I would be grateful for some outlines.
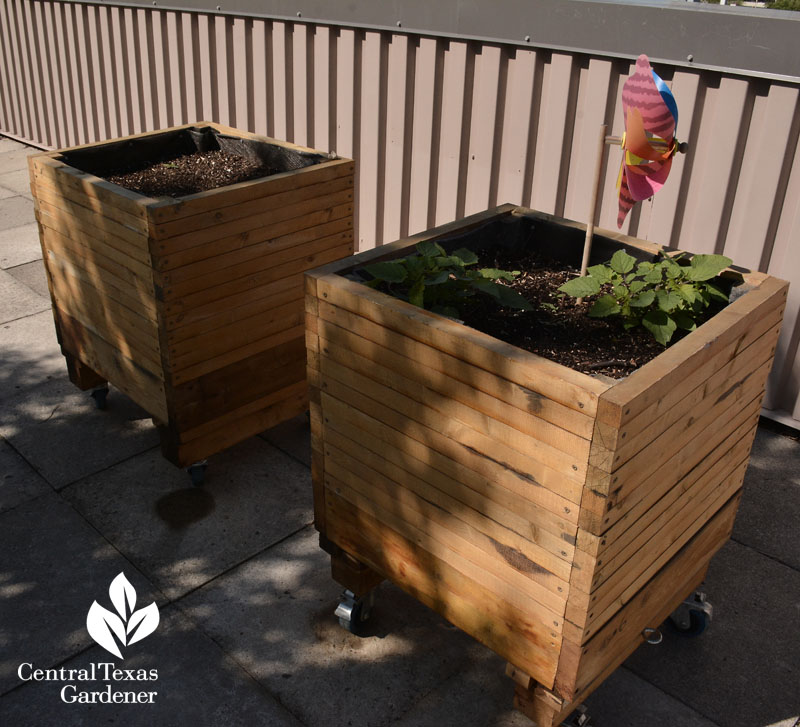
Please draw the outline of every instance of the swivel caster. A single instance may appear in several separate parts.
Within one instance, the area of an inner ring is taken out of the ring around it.
[[[712,619],[713,607],[706,599],[706,594],[698,591],[680,605],[667,619],[667,623],[673,632],[686,637],[696,637],[703,633]]]
[[[579,704],[576,709],[565,722],[562,723],[562,727],[593,727],[594,725],[585,705]]]
[[[196,487],[202,487],[204,483],[207,466],[207,460],[203,460],[196,463],[187,468],[187,472],[190,478],[192,485]]]
[[[109,387],[101,387],[92,391],[90,395],[94,399],[95,407],[99,410],[106,410],[107,406],[107,398],[109,391]]]
[[[334,613],[338,618],[340,626],[353,634],[357,635],[361,632],[363,624],[369,618],[371,610],[374,604],[374,591],[370,591],[366,596],[359,598],[350,590],[345,590],[340,597],[340,601]]]

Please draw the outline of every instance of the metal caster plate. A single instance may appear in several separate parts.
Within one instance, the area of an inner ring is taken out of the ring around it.
[[[562,723],[561,727],[595,727],[585,705],[580,704],[565,722]]]
[[[106,410],[107,406],[107,397],[109,393],[109,387],[101,387],[92,391],[90,395],[94,399],[95,407],[99,410]]]
[[[357,635],[361,633],[364,622],[368,620],[374,603],[374,591],[370,591],[366,596],[360,598],[347,588],[342,594],[338,605],[335,611],[335,616],[338,618],[340,626],[351,633]]]
[[[203,460],[194,464],[187,468],[187,472],[190,478],[192,485],[196,487],[202,487],[204,483],[207,466],[207,461]]]
[[[696,637],[703,633],[712,619],[713,607],[706,599],[706,594],[698,591],[680,605],[670,616],[667,620],[667,624],[672,632],[687,637]]]

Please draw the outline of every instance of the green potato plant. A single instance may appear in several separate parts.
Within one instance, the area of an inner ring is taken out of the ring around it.
[[[364,266],[363,270],[372,277],[365,284],[385,291],[412,304],[449,317],[460,318],[463,306],[473,300],[478,293],[494,298],[499,304],[520,310],[533,310],[531,304],[520,294],[508,286],[497,282],[499,280],[513,281],[520,272],[488,268],[476,269],[478,259],[474,252],[462,247],[449,254],[437,242],[425,241],[416,245],[416,254],[394,260],[374,263]]]
[[[686,266],[679,263],[685,255],[670,257],[663,254],[658,262],[638,262],[623,250],[618,250],[608,263],[588,267],[587,275],[568,281],[558,289],[564,293],[576,298],[594,296],[604,292],[593,304],[588,313],[589,317],[604,318],[614,316],[621,316],[625,329],[642,325],[665,348],[678,328],[690,331],[695,329],[712,302],[728,303],[728,296],[711,281],[733,262],[730,258],[720,255],[694,255]]]

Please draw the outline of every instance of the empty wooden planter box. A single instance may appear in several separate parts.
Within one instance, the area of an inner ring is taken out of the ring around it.
[[[490,240],[514,240],[542,249],[551,256],[579,265],[585,226],[507,205],[312,271],[306,275],[307,338],[311,400],[315,519],[323,545],[332,555],[334,577],[358,596],[386,577],[508,660],[516,683],[516,705],[542,727],[557,724],[644,640],[643,630],[658,626],[703,580],[711,558],[730,536],[786,301],[787,283],[759,273],[728,274],[739,283],[730,306],[622,381],[589,376],[544,359],[451,320],[413,306],[343,276],[366,263],[406,255],[422,239],[436,239],[445,246],[475,248]],[[653,260],[661,247],[610,232],[595,238],[592,262],[604,262],[620,247],[642,260]]]
[[[164,454],[179,466],[189,465],[307,409],[303,331],[303,271],[353,253],[353,162],[252,134],[204,122],[196,124],[43,154],[30,157],[31,181],[58,336],[72,381],[84,390],[111,382],[151,414],[160,426]],[[101,176],[128,159],[158,158],[165,151],[222,150],[263,160],[280,173],[179,198],[149,198],[105,181]]]

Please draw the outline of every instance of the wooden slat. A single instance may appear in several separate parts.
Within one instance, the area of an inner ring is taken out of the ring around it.
[[[624,499],[644,481],[664,467],[675,451],[698,449],[705,452],[705,443],[710,436],[744,408],[751,399],[762,392],[772,361],[767,361],[757,370],[743,372],[737,380],[729,382],[728,387],[699,409],[695,415],[680,419],[636,455],[609,475],[611,479],[611,501]],[[590,470],[586,485],[593,487],[596,480],[606,481],[606,477],[598,475],[597,470]]]
[[[105,220],[109,220],[141,235],[148,236],[149,224],[145,216],[130,213],[98,198],[88,195],[81,188],[77,189],[61,180],[69,180],[69,176],[65,174],[60,174],[52,176],[41,174],[36,180],[37,197],[41,199],[48,199],[54,204],[62,206],[57,200],[62,199],[66,204],[79,206]]]
[[[319,278],[317,284],[322,297],[329,303],[371,320],[390,329],[462,359],[468,363],[487,370],[556,401],[570,408],[591,416],[596,411],[598,395],[607,390],[610,385],[502,342],[487,335],[344,278],[332,275]]]
[[[464,508],[472,508],[531,542],[561,558],[569,558],[570,548],[563,547],[574,541],[575,524],[539,507],[523,494],[519,494],[503,487],[490,478],[483,477],[425,447],[417,442],[377,423],[368,430],[358,428],[340,416],[329,417],[324,435],[340,449],[354,456],[360,454],[364,461],[383,462],[385,469],[395,481],[421,481],[427,488],[438,490],[461,503]],[[387,446],[387,440],[397,439],[397,445]],[[417,457],[430,454],[426,461]]]
[[[477,584],[415,543],[411,543],[395,531],[380,524],[376,519],[330,492],[326,500],[326,531],[332,541],[392,581],[482,643],[522,668],[539,682],[552,685],[555,677],[560,637],[552,638],[549,633],[540,636],[541,627],[524,613],[498,598],[492,591]]]
[[[682,417],[687,417],[701,410],[703,405],[729,390],[732,383],[740,381],[744,372],[754,370],[773,357],[781,327],[780,310],[768,318],[755,325],[755,333],[766,332],[744,348],[740,345],[732,353],[736,355],[723,365],[716,359],[715,373],[683,396],[679,402],[650,421],[637,417],[634,423],[627,424],[613,441],[617,445],[611,450],[603,449],[593,440],[590,462],[593,466],[612,472],[641,451]]]
[[[598,410],[598,419],[618,428],[657,401],[718,353],[722,348],[744,336],[754,323],[785,303],[788,284],[776,278],[768,277],[756,287],[725,308],[691,335],[681,340],[608,391],[603,400],[620,407],[625,420],[606,419],[603,407]]]
[[[482,493],[488,480],[529,502],[532,509],[540,508],[558,517],[553,523],[557,527],[561,520],[578,519],[578,507],[564,497],[543,487],[536,487],[525,473],[516,472],[505,463],[475,453],[454,440],[426,427],[418,426],[409,429],[404,419],[396,417],[394,412],[353,390],[333,382],[327,382],[322,396],[327,424],[357,442],[361,431],[374,434],[391,447],[395,447],[439,470],[450,477],[456,478]],[[496,497],[499,504],[506,502],[502,497]],[[542,519],[547,518],[547,512],[542,512]],[[496,495],[503,495],[500,489]]]
[[[648,566],[633,573],[619,572],[600,589],[596,593],[590,609],[582,608],[580,614],[570,610],[572,603],[568,603],[567,618],[580,627],[585,621],[584,642],[590,638],[630,600],[636,592],[646,584],[715,513],[741,488],[744,471],[736,473],[727,481],[719,486],[708,499],[693,506],[687,506],[686,512],[675,518],[667,538],[664,532],[655,543],[658,555],[654,560],[649,550],[641,553],[641,560]],[[662,537],[669,544],[667,548],[663,549]]]
[[[700,481],[721,481],[730,475],[740,462],[747,460],[755,432],[753,426],[740,436],[738,431],[728,438],[676,484],[671,478],[655,478],[645,497],[633,507],[625,510],[625,514],[601,537],[588,535],[583,531],[578,532],[577,549],[587,548],[583,535],[595,539],[595,550],[589,554],[593,568],[588,574],[578,574],[573,570],[571,585],[589,594],[600,581],[600,574],[606,564],[613,560],[647,527],[657,518],[662,516],[680,500],[683,492],[692,488]],[[578,575],[587,577],[579,582],[575,582]]]
[[[431,414],[408,414],[411,418],[431,426],[438,414],[447,422],[460,423],[490,438],[497,447],[496,455],[505,459],[503,453],[505,446],[530,460],[574,480],[582,486],[586,471],[586,456],[570,456],[504,422],[489,416],[451,397],[439,393],[424,383],[406,377],[405,373],[415,365],[410,360],[404,368],[387,368],[356,353],[348,346],[337,346],[324,336],[328,331],[322,330],[320,339],[321,351],[333,366],[346,368],[385,388],[386,394],[381,400],[398,408],[422,408],[426,412],[432,410]],[[538,471],[534,465],[529,474],[538,480]],[[348,383],[340,376],[333,376],[344,383]],[[381,391],[373,386],[370,390]],[[328,373],[323,364],[323,373]]]
[[[325,249],[313,255],[276,266],[269,271],[255,274],[220,285],[180,297],[170,296],[164,291],[165,298],[164,311],[167,316],[171,316],[180,312],[190,311],[196,307],[221,300],[238,296],[245,292],[260,288],[280,279],[301,273],[317,265],[346,256],[351,248],[351,243],[347,243],[343,246]]]
[[[305,376],[304,363],[304,341],[301,336],[281,345],[198,378],[181,386],[173,388],[170,393],[171,417],[181,430],[191,430],[206,422],[219,419],[233,412],[244,408],[243,413],[251,413],[247,408],[248,404],[272,395],[303,380]]]
[[[160,255],[169,255],[198,246],[243,235],[252,231],[267,228],[323,210],[329,210],[352,203],[354,195],[352,188],[290,204],[220,225],[216,225],[187,233],[155,241],[154,249]]]
[[[121,355],[119,351],[66,313],[57,308],[54,311],[63,348],[107,379],[152,415],[163,420],[167,420],[167,413],[163,382],[135,361]]]
[[[45,248],[54,250],[61,257],[69,260],[85,270],[100,268],[113,275],[118,284],[124,283],[128,292],[145,297],[154,304],[155,294],[151,272],[138,262],[109,246],[92,241],[91,245],[85,245],[85,237],[78,240],[63,235],[56,229],[49,227],[46,221],[40,218],[40,236]]]
[[[89,202],[84,205],[102,213],[110,206],[136,217],[147,219],[146,204],[149,198],[121,187],[101,178],[74,168],[47,156],[34,157],[34,173],[47,181],[50,185],[60,188],[66,187],[84,196]]]
[[[408,377],[420,382],[435,382],[434,389],[538,438],[543,442],[582,460],[587,457],[587,440],[591,437],[592,427],[591,418],[487,371],[464,362],[460,359],[378,325],[367,319],[331,305],[323,300],[319,304],[321,333],[327,339],[375,362],[405,373]]]
[[[211,257],[164,271],[161,279],[167,284],[177,283],[225,268],[253,261],[286,249],[294,249],[303,244],[338,234],[344,235],[343,240],[352,240],[352,219],[347,216],[327,223],[310,227],[305,227],[301,230],[225,252],[218,252]]]
[[[252,188],[253,198],[230,203],[231,189],[219,190],[219,194],[208,198],[207,210],[169,222],[155,222],[152,231],[153,238],[162,240],[221,225],[227,224],[271,210],[313,199],[320,199],[330,194],[353,188],[353,175],[352,164],[305,168],[307,174],[299,174],[299,170],[260,180],[260,186]],[[299,180],[304,183],[299,185],[293,184]],[[283,182],[273,185],[273,181]]]
[[[175,340],[180,340],[185,337],[213,329],[215,319],[229,315],[235,317],[239,315],[236,311],[240,308],[244,308],[243,315],[252,310],[253,314],[271,305],[272,300],[283,300],[283,296],[289,295],[291,300],[302,285],[303,275],[300,271],[281,278],[263,286],[245,290],[237,294],[228,295],[225,299],[225,308],[221,311],[215,299],[203,304],[198,304],[186,310],[172,312],[174,307],[168,304],[164,307],[171,314],[164,318],[164,329],[176,336]],[[180,331],[183,327],[187,328],[186,336]]]
[[[103,235],[111,235],[126,242],[128,246],[144,251],[148,250],[148,237],[146,233],[132,228],[113,220],[75,202],[38,181],[36,187],[38,204],[51,214],[53,209],[59,210],[67,223],[71,219],[77,220],[79,224],[84,224]]]
[[[195,277],[177,282],[168,280],[166,274],[163,278],[165,299],[181,298],[196,292],[220,286],[230,282],[260,274],[264,283],[274,279],[270,275],[271,271],[281,265],[295,261],[307,260],[306,267],[310,266],[317,255],[334,248],[350,249],[351,237],[349,232],[341,232],[330,236],[314,239],[306,243],[262,255],[256,258],[231,266],[220,266],[217,270]]]
[[[267,312],[294,302],[302,308],[302,281],[299,275],[293,276],[294,286],[290,286],[281,292],[239,306],[229,307],[229,299],[225,299],[225,306],[212,305],[207,316],[186,323],[177,328],[168,327],[170,344],[182,342],[213,331],[217,331],[235,323]]]
[[[351,471],[363,482],[380,487],[400,502],[408,494],[412,498],[410,506],[428,513],[434,520],[441,516],[448,520],[454,519],[460,522],[446,525],[456,533],[466,533],[473,543],[480,544],[496,557],[500,557],[503,567],[510,566],[544,588],[548,592],[543,594],[541,588],[535,589],[535,598],[561,616],[566,603],[567,583],[563,577],[552,577],[557,574],[565,575],[569,571],[557,560],[564,560],[560,553],[554,553],[545,546],[537,544],[499,523],[487,515],[485,510],[498,510],[497,506],[483,498],[471,498],[479,506],[475,508],[464,503],[464,495],[458,492],[454,483],[446,490],[433,487],[425,480],[413,476],[406,470],[385,460],[381,461],[380,456],[333,430],[326,432],[325,450],[327,471],[335,478],[351,486],[356,487],[348,478]],[[429,506],[438,507],[438,512],[429,512]]]
[[[232,350],[252,344],[281,331],[304,324],[304,313],[301,300],[298,299],[255,316],[237,321],[219,331],[213,331],[179,342],[171,342],[169,349],[170,364],[173,372],[177,372]]]
[[[161,444],[166,448],[172,448],[171,457],[180,466],[186,466],[203,459],[302,413],[308,407],[305,382],[300,382],[294,386],[258,401],[253,404],[259,408],[250,414],[239,410],[206,425],[203,435],[194,430],[180,433],[181,441],[170,444],[168,434],[164,435],[167,440],[167,444]],[[277,400],[270,404],[272,398]]]
[[[352,465],[352,461],[326,441],[326,487],[410,540],[418,543],[427,550],[477,582],[492,590],[517,608],[527,610],[530,615],[540,621],[544,628],[560,633],[566,601],[556,598],[556,594],[511,566],[490,543],[486,536],[468,525],[386,478],[371,473],[366,481]]]
[[[349,203],[331,209],[319,210],[266,227],[227,237],[180,251],[167,251],[166,246],[158,242],[154,243],[154,266],[159,270],[164,272],[216,257],[223,254],[272,240],[276,241],[289,235],[295,234],[331,223],[346,220],[350,223],[348,227],[352,229],[353,204]]]
[[[582,649],[574,696],[575,701],[582,700],[643,641],[642,631],[647,627],[656,628],[700,582],[710,559],[729,539],[741,494],[736,494],[723,505],[716,514],[626,605]]]
[[[346,394],[337,383],[359,393],[358,407],[369,413],[382,412],[381,417],[386,423],[397,422],[395,428],[409,430],[412,436],[427,444],[432,441],[427,432],[436,432],[443,438],[452,440],[461,450],[470,452],[479,457],[501,462],[505,466],[525,475],[532,485],[546,489],[578,505],[582,491],[582,482],[562,471],[558,471],[520,452],[493,438],[385,386],[379,384],[323,355],[320,359],[320,368],[327,385],[324,389],[334,396],[338,393],[346,402]]]
[[[56,230],[61,234],[74,240],[86,239],[93,245],[98,240],[143,265],[150,267],[150,255],[147,245],[147,238],[141,238],[134,241],[122,238],[105,229],[99,229],[91,216],[74,217],[67,212],[45,201],[37,199],[35,203],[37,217],[49,227]]]
[[[758,418],[756,412],[744,407],[735,416],[721,420],[716,428],[709,432],[703,432],[688,445],[676,451],[665,465],[625,496],[616,495],[610,499],[600,497],[597,503],[597,510],[590,512],[587,498],[588,488],[584,492],[584,500],[582,504],[581,527],[601,537],[652,491],[661,488],[670,488],[707,460],[714,460],[720,451],[725,451],[751,428]]]

